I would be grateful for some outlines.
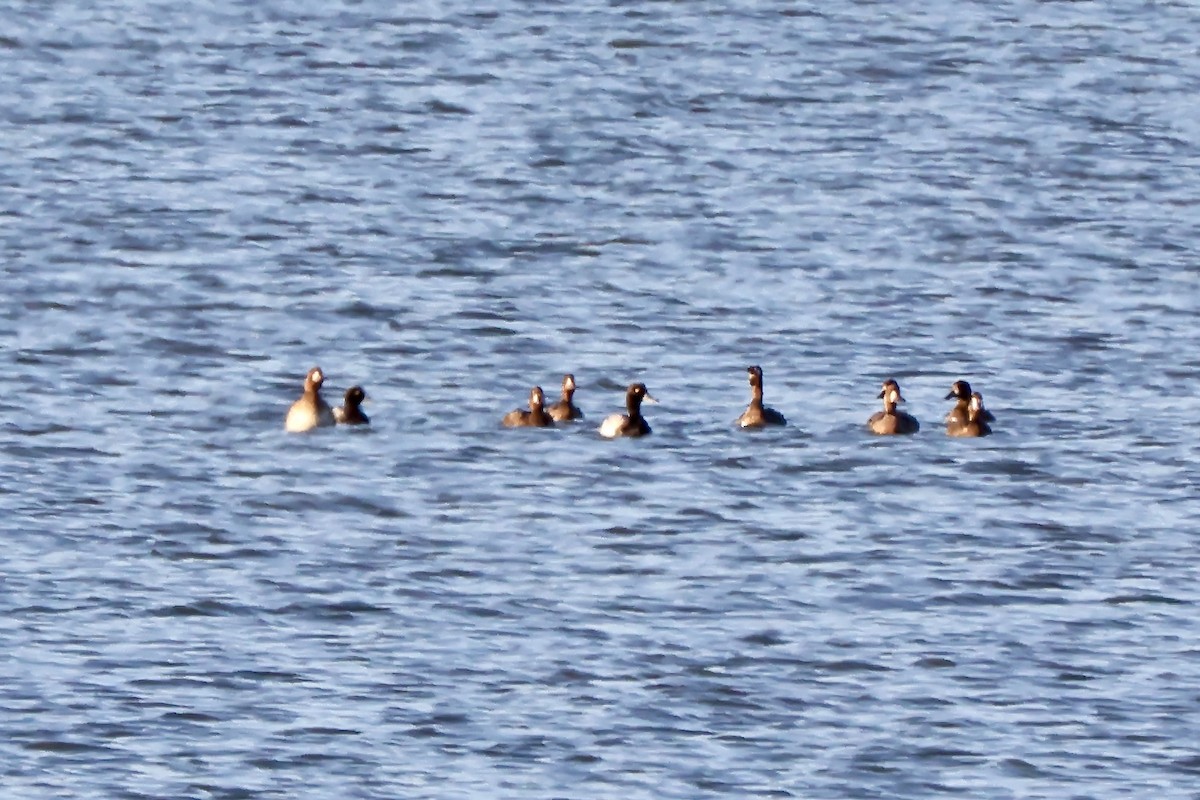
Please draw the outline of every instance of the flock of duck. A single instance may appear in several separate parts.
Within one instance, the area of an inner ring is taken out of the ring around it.
[[[366,396],[362,386],[353,386],[346,390],[342,407],[331,408],[319,393],[325,376],[319,367],[313,367],[306,375],[303,394],[290,406],[285,419],[285,429],[290,432],[302,432],[323,426],[368,424],[369,420],[360,407]],[[530,391],[528,409],[516,409],[503,416],[501,423],[506,427],[551,427],[558,423],[583,419],[583,414],[572,398],[577,388],[573,374],[563,376],[560,400],[547,405],[542,387],[534,386]],[[955,399],[956,403],[945,418],[946,434],[957,437],[976,437],[989,435],[994,417],[983,405],[982,396],[963,379],[953,383],[945,399]],[[615,413],[605,418],[599,429],[600,435],[606,438],[645,436],[652,431],[641,410],[643,403],[657,403],[643,383],[633,383],[626,389],[626,414]],[[883,409],[868,418],[867,427],[872,433],[882,435],[914,434],[921,428],[916,418],[897,407],[904,400],[898,383],[892,378],[884,381],[878,397],[883,400]],[[763,372],[759,366],[749,366],[747,370],[752,399],[746,410],[734,423],[741,428],[756,428],[787,425],[782,413],[763,405]]]

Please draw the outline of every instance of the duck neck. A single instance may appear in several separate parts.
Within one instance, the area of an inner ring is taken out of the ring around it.
[[[763,405],[763,388],[760,380],[760,382],[751,385],[752,396],[751,401],[751,406],[761,408]]]

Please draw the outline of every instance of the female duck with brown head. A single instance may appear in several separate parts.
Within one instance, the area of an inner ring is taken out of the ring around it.
[[[884,409],[871,416],[867,424],[871,432],[881,435],[906,434],[916,433],[919,429],[919,423],[913,416],[905,412],[898,410],[897,405],[905,400],[901,396],[899,384],[893,379],[889,379],[883,383],[882,390],[878,397],[883,399]]]
[[[361,407],[366,398],[365,392],[362,387],[357,385],[351,387],[345,392],[343,405],[333,409],[335,421],[340,425],[364,425],[369,424],[369,418],[362,412]]]
[[[735,421],[740,428],[757,428],[772,425],[781,426],[786,424],[786,419],[782,414],[771,408],[763,406],[763,374],[761,368],[756,365],[747,368],[748,378],[751,389],[751,401],[745,412]]]
[[[641,406],[643,402],[654,404],[658,402],[651,396],[643,383],[634,383],[627,388],[626,395],[627,414],[612,414],[604,420],[599,430],[600,435],[606,438],[629,437],[643,436],[651,433],[651,429],[641,413]]]
[[[958,380],[953,383],[950,390],[945,399],[956,399],[955,405],[945,417],[945,422],[947,430],[965,425],[969,420],[968,408],[972,397],[972,389],[968,381]],[[986,423],[995,421],[994,415],[989,411],[983,408],[981,420]]]
[[[551,427],[555,424],[553,420],[544,408],[544,394],[542,388],[538,386],[533,386],[530,392],[529,401],[529,410],[516,409],[505,415],[502,419],[502,424],[506,427]]]
[[[324,378],[323,373],[319,367],[313,367],[306,375],[303,394],[290,407],[285,418],[285,430],[289,432],[304,432],[314,428],[334,425],[335,421],[331,408],[319,394]]]
[[[979,437],[989,435],[992,431],[986,420],[991,415],[983,406],[982,395],[978,392],[973,392],[967,407],[967,416],[965,421],[960,424],[947,426],[947,434],[953,437]]]
[[[577,387],[573,374],[565,374],[562,380],[561,399],[548,407],[547,411],[555,421],[568,421],[584,418],[583,412],[573,403],[573,395]]]

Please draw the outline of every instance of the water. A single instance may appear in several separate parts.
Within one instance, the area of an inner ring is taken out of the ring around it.
[[[1192,432],[1199,369],[1195,245],[1200,224],[1197,11],[1188,3],[629,3],[121,3],[6,3],[0,46],[0,233],[5,394],[0,466],[3,541],[0,783],[12,797],[179,798],[412,797],[1197,798],[1197,449]],[[326,370],[331,400],[353,382],[368,387],[372,428],[284,435],[282,416],[314,363]],[[553,394],[564,371],[576,373],[587,423],[561,431],[502,430],[497,423],[537,382]],[[940,431],[954,379],[969,378],[999,419],[992,438],[954,441]],[[594,429],[636,379],[658,396],[647,440],[602,442]],[[913,439],[872,439],[862,429],[887,376],[897,377],[923,430]],[[748,363],[764,366],[767,402],[789,416],[789,428],[747,435],[730,427],[746,403]]]

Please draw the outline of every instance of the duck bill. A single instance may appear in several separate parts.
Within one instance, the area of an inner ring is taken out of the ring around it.
[[[643,397],[642,402],[648,404],[659,404],[659,400],[658,400],[649,394],[647,394]]]

